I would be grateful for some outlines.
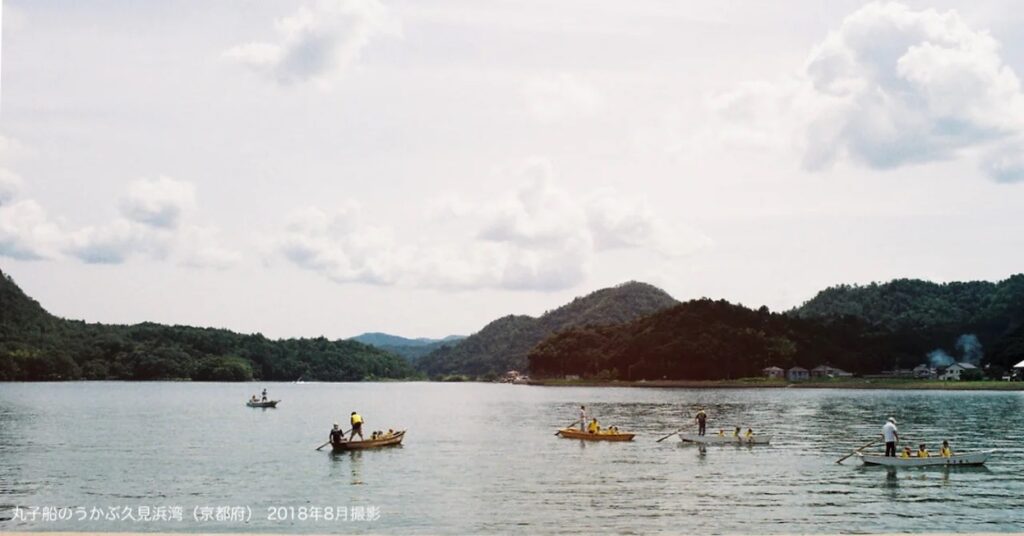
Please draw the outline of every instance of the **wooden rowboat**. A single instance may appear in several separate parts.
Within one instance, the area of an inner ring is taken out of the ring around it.
[[[857,454],[865,465],[875,465],[893,467],[918,467],[941,466],[974,466],[983,465],[995,450],[955,454],[950,457],[933,456],[925,458],[920,458],[913,456],[909,458],[887,457],[877,454],[866,454],[858,452]]]
[[[276,400],[260,401],[254,402],[250,400],[245,404],[249,407],[258,408],[276,408],[276,405],[282,400]]]
[[[405,430],[397,431],[390,437],[375,440],[371,439],[356,441],[352,441],[332,442],[332,447],[334,452],[341,452],[355,450],[360,450],[377,448],[400,445],[404,437]]]
[[[569,428],[564,428],[558,431],[558,435],[564,438],[585,440],[592,441],[631,441],[636,434],[628,433],[617,433],[613,434],[603,433],[591,433]]]
[[[727,436],[709,435],[701,436],[694,434],[681,434],[678,435],[684,443],[690,443],[706,445],[768,445],[773,435],[755,435],[750,438],[731,436]]]

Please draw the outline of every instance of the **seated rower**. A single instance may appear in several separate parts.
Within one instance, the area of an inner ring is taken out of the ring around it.
[[[613,434],[618,434],[618,431],[617,426],[611,426],[610,429],[610,433]]]
[[[588,433],[595,434],[600,431],[600,426],[596,418],[593,418],[589,424],[587,428]]]
[[[919,449],[917,453],[917,457],[922,458],[926,458],[930,457],[928,450],[926,448],[925,444],[920,444]]]
[[[733,437],[738,438],[740,437],[741,429],[739,426],[736,426],[734,432]]]
[[[748,429],[745,434],[745,439],[749,440],[753,438],[754,434],[752,430],[752,428],[748,428]]]
[[[952,456],[952,452],[948,442],[948,440],[944,440],[941,447],[940,451],[940,455],[943,457],[948,458]]]
[[[911,458],[911,450],[909,446],[905,446],[900,456],[901,459],[907,459]]]
[[[724,430],[722,429],[721,428],[718,432],[718,436],[720,437],[724,437]]]

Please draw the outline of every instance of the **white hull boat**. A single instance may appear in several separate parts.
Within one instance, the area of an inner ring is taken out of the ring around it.
[[[730,435],[726,436],[710,435],[700,436],[696,434],[678,434],[683,443],[691,443],[707,445],[768,445],[773,435],[755,435],[749,438],[732,436]]]
[[[955,454],[950,457],[933,456],[925,458],[919,458],[915,456],[909,458],[891,457],[875,454],[856,453],[865,465],[875,465],[893,467],[919,467],[942,466],[975,466],[984,464],[994,451],[988,450],[976,452]]]

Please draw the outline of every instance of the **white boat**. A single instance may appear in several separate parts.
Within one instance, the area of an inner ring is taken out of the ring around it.
[[[913,456],[909,458],[891,457],[885,457],[885,455],[857,453],[864,465],[875,465],[895,467],[916,467],[939,466],[962,466],[983,465],[995,450],[988,450],[976,452],[955,454],[950,457],[932,456],[924,458]]]
[[[692,443],[708,445],[768,445],[773,435],[755,435],[749,438],[743,437],[742,435],[738,437],[730,435],[721,436],[715,435],[710,435],[700,436],[696,434],[686,434],[680,433],[679,436],[684,443]]]

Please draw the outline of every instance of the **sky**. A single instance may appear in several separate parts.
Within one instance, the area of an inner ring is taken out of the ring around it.
[[[1003,279],[1024,266],[1024,14],[1013,1],[905,2],[448,1],[349,0],[255,1],[3,0],[0,58],[0,268],[53,314],[100,323],[156,322],[218,327],[279,337],[349,337],[369,330],[428,338],[471,333],[507,313],[537,315],[591,291],[635,279],[658,285],[680,300],[708,297],[786,311],[826,287],[912,277],[938,281]]]

